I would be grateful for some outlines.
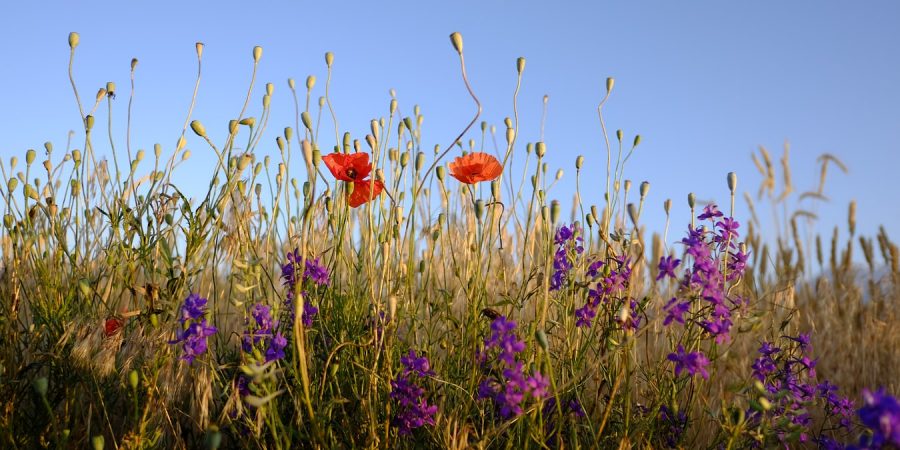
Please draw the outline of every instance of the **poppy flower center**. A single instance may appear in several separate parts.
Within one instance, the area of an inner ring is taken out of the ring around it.
[[[354,179],[356,179],[357,173],[357,171],[353,168],[347,168],[346,170],[346,174],[349,178]]]

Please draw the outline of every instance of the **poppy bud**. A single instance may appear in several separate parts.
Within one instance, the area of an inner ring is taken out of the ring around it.
[[[191,154],[191,151],[189,150],[185,150],[182,155],[181,161],[186,161],[190,158]]]
[[[729,172],[727,176],[727,184],[729,189],[731,193],[734,193],[736,189],[737,181],[737,177],[735,173],[736,172]]]
[[[519,57],[518,59],[517,57],[517,73],[519,74],[523,73],[525,67],[526,61],[527,60],[523,57]]]
[[[89,115],[85,117],[85,125],[86,131],[88,131],[92,130],[93,126],[94,126],[95,120],[94,116],[90,115]]]
[[[162,149],[160,144],[156,143],[155,145],[154,143],[154,150],[155,158],[158,160],[161,155]]]
[[[332,52],[326,52],[325,54],[325,58],[326,66],[330,69],[333,63],[334,57],[334,56]]]
[[[627,208],[628,213],[631,220],[634,226],[637,227],[637,226],[639,219],[639,213],[637,207],[632,203],[628,203]]]
[[[687,198],[689,207],[693,210],[695,207],[695,203],[696,197],[694,193],[689,193]]]
[[[377,145],[376,139],[371,135],[367,134],[365,137],[366,142],[370,149],[373,151],[376,149]],[[358,143],[355,143],[355,146],[358,146]]]
[[[102,98],[106,96],[107,94],[107,90],[103,88],[100,88],[97,93],[96,96],[96,101],[98,102],[102,100]]]
[[[18,184],[18,179],[14,178],[10,178],[7,183],[8,191],[12,192],[13,191],[15,190]]]
[[[204,50],[204,44],[201,42],[196,42],[195,44],[195,48],[198,59],[202,58],[203,48]]]
[[[288,78],[288,83],[289,87],[292,91],[295,90],[295,80],[292,78]]]
[[[273,95],[274,89],[274,84],[270,82],[267,82],[265,86],[266,94],[269,96]]]
[[[623,130],[619,129],[616,132],[617,139],[620,143],[623,139]]]
[[[556,173],[556,177],[555,178],[557,181],[561,179],[563,177],[564,173],[563,169],[558,169]]]
[[[586,214],[585,215],[585,220],[589,228],[593,228],[594,223],[595,223],[593,215],[589,213],[588,213]]]
[[[268,109],[270,105],[271,96],[267,94],[263,96],[262,101],[263,107],[264,109]]]
[[[515,138],[515,129],[508,127],[506,131],[506,140],[508,144],[513,142]]]
[[[81,184],[78,180],[74,179],[70,181],[70,187],[72,194],[72,196],[76,197],[80,194]]]
[[[48,159],[43,162],[43,165],[47,172],[51,172],[52,170],[52,164],[50,160]]]
[[[461,55],[463,51],[463,43],[462,36],[459,32],[455,32],[450,35],[450,38],[454,49]]]
[[[202,137],[206,137],[206,132],[205,128],[199,120],[195,120],[190,123],[191,130],[192,129],[198,136]]]
[[[549,207],[544,205],[541,209],[541,215],[542,219],[545,223],[549,221],[550,212],[549,211]]]
[[[11,230],[13,226],[14,222],[14,216],[11,214],[5,214],[4,217],[4,225],[7,229]]]
[[[252,128],[255,126],[255,118],[253,117],[248,117],[243,119],[238,122],[242,125],[248,126]]]
[[[258,63],[262,55],[262,47],[256,45],[253,49],[252,54],[254,62],[254,63]]]
[[[407,129],[411,131],[415,128],[413,126],[412,119],[409,117],[405,117],[403,120],[403,122]]]
[[[496,180],[491,181],[491,191],[493,198],[495,201],[500,199],[500,180],[498,179],[494,179]]]
[[[615,80],[611,77],[606,78],[606,86],[607,94],[609,94],[612,90],[613,89]]]
[[[445,167],[443,166],[437,166],[435,170],[436,175],[439,181],[443,183],[444,179],[445,171]]]
[[[419,151],[416,155],[415,165],[415,169],[417,172],[422,170],[424,166],[425,160],[425,155],[423,152]]]
[[[78,46],[80,41],[80,37],[78,33],[76,32],[70,32],[68,36],[68,43],[70,47],[70,49],[74,51],[74,49]]]
[[[584,158],[582,155],[578,155],[580,156],[577,156],[575,166],[576,166],[576,170],[580,170],[583,166]]]
[[[480,222],[483,216],[484,208],[484,201],[480,199],[477,199],[474,205],[474,210],[476,218],[479,222]]]
[[[649,190],[650,186],[649,182],[645,181],[643,182],[642,182],[639,189],[640,195],[641,198],[645,198]]]
[[[131,71],[134,71],[138,63],[138,59],[136,58],[132,58],[130,66],[131,67]]]
[[[668,214],[669,216],[671,205],[671,199],[666,199],[664,202],[664,210],[667,216]]]
[[[29,166],[33,163],[36,157],[36,151],[33,149],[28,149],[26,153],[26,164]]]
[[[283,152],[284,150],[284,140],[281,136],[277,136],[276,139],[276,143],[279,150]]]
[[[318,103],[317,101],[319,108],[321,108],[325,106],[326,100],[324,96],[320,96],[318,99]]]
[[[637,147],[639,145],[641,141],[641,137],[640,135],[636,135],[633,142],[633,147]]]
[[[546,147],[545,143],[541,141],[542,142],[537,142],[536,147],[536,154],[539,158],[543,158],[546,152]]]
[[[560,204],[557,200],[553,200],[551,203],[551,222],[555,225],[558,221],[561,210]]]
[[[407,165],[409,161],[410,155],[408,151],[407,151],[403,153],[402,152],[400,159],[400,161],[401,167],[405,168]]]
[[[545,331],[541,329],[535,330],[535,336],[536,340],[541,348],[546,352],[549,347],[549,343]]]
[[[32,199],[34,200],[38,200],[39,198],[37,191],[31,184],[25,184],[24,187],[24,192],[27,197]]]
[[[305,111],[301,113],[301,120],[306,129],[310,132],[312,132],[312,125],[310,116],[308,112],[306,111]]]

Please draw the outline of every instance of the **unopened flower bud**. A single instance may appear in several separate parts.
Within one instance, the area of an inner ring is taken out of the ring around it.
[[[192,129],[198,136],[202,137],[206,137],[206,132],[205,128],[199,120],[195,120],[190,123],[191,130]]]
[[[522,74],[524,70],[526,62],[526,59],[523,57],[519,57],[516,64],[518,74]]]
[[[437,166],[435,170],[436,176],[439,181],[442,182],[444,181],[445,171],[445,167],[443,166]]]
[[[201,42],[196,42],[195,44],[195,48],[198,59],[201,59],[204,47],[204,44]]]
[[[254,62],[254,63],[258,63],[262,55],[262,50],[263,50],[261,46],[255,46],[253,49],[252,54]]]
[[[536,154],[539,158],[543,158],[546,152],[546,147],[545,143],[541,141],[542,142],[537,142],[536,147]]]
[[[614,86],[615,81],[613,77],[608,77],[606,80],[606,86],[607,94],[609,94],[612,90]]]
[[[306,111],[305,111],[301,113],[301,120],[303,124],[309,132],[312,132],[312,125],[310,116],[308,112]]]
[[[463,51],[463,41],[462,36],[459,32],[455,32],[450,35],[451,42],[455,50],[461,55]]]
[[[695,205],[696,197],[694,193],[689,193],[688,196],[688,204],[691,209],[695,209]]]
[[[557,200],[553,200],[551,203],[551,222],[555,225],[558,221],[561,210],[561,208],[560,204]]]
[[[735,172],[729,172],[727,176],[727,184],[730,191],[730,192],[734,193],[736,189],[737,181],[737,177]]]
[[[327,52],[325,53],[325,57],[326,67],[331,68],[333,63],[334,57],[333,53],[331,52]]]
[[[29,166],[33,163],[36,157],[36,151],[33,149],[28,149],[26,153],[26,164]]]
[[[68,43],[70,47],[71,50],[73,50],[78,46],[80,41],[80,37],[78,33],[76,32],[70,32],[68,36]]]
[[[645,198],[647,195],[649,191],[650,186],[650,182],[645,181],[641,183],[639,190],[640,196],[641,198]]]

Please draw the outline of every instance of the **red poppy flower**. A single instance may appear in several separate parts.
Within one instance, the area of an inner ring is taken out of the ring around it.
[[[372,167],[369,161],[369,154],[361,152],[349,154],[336,152],[327,155],[322,158],[328,168],[338,181],[351,182],[364,179],[371,171]]]
[[[473,184],[482,181],[489,181],[498,177],[502,172],[502,167],[497,159],[493,156],[483,152],[476,152],[457,158],[449,164],[450,174],[462,183]]]
[[[355,208],[377,197],[384,190],[384,184],[378,180],[374,180],[374,184],[371,180],[362,180],[353,182],[353,191],[348,198],[348,203],[351,207]],[[370,186],[372,190],[370,193]]]
[[[110,337],[118,333],[122,328],[124,324],[124,320],[115,317],[111,317],[106,320],[104,326],[104,333],[106,337]]]

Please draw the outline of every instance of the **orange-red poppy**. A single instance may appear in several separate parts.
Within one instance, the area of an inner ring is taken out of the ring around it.
[[[462,183],[473,184],[482,181],[489,181],[495,179],[501,174],[503,169],[497,158],[489,154],[482,152],[474,152],[457,158],[449,164],[450,174]]]
[[[123,320],[115,317],[111,317],[106,319],[104,326],[104,333],[106,337],[110,337],[118,333],[122,328],[124,324]]]
[[[355,208],[374,199],[376,197],[383,191],[384,185],[381,181],[366,179],[368,180],[355,181],[353,184],[353,191],[348,198],[348,203],[351,207]]]
[[[369,162],[369,154],[361,152],[349,154],[336,152],[323,157],[323,160],[331,173],[339,180],[353,184],[353,191],[347,198],[349,206],[355,208],[370,201],[379,195],[384,189],[383,181],[367,179],[372,170],[372,166]]]
[[[369,161],[369,154],[361,152],[348,154],[336,152],[327,155],[322,158],[331,173],[340,181],[351,182],[364,179],[371,171],[372,167]]]

